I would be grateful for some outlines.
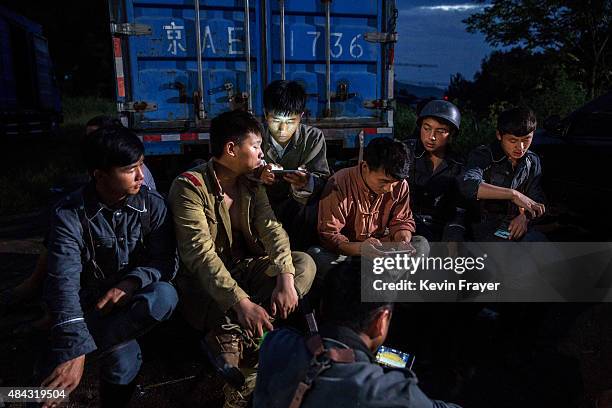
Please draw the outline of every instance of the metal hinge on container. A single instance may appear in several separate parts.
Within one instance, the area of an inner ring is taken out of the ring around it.
[[[118,102],[118,110],[122,112],[141,112],[156,111],[158,108],[157,104],[155,103],[143,101],[137,101],[133,102]]]
[[[398,34],[394,32],[390,33],[380,32],[368,32],[364,34],[364,40],[373,43],[393,43],[397,42],[398,38]]]
[[[142,35],[152,35],[152,29],[150,25],[131,23],[111,23],[110,30],[112,34],[129,35],[139,36]]]
[[[367,100],[363,102],[363,108],[374,109],[391,110],[395,108],[395,100],[391,99],[379,99],[375,100]]]

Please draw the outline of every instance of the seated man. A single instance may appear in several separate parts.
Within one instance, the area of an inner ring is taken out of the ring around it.
[[[244,377],[238,368],[241,361],[243,347],[255,345],[253,339],[272,329],[271,316],[285,318],[296,308],[299,298],[308,292],[315,274],[315,264],[307,254],[291,251],[288,236],[274,216],[264,186],[246,176],[260,165],[263,155],[261,148],[261,126],[251,114],[241,111],[225,112],[212,120],[210,132],[212,160],[182,174],[174,180],[168,197],[174,214],[177,240],[182,266],[176,279],[181,297],[181,310],[187,321],[196,329],[207,332],[204,339],[215,366],[235,388],[243,385]]]
[[[143,186],[144,175],[142,169],[144,146],[137,136],[125,128],[104,128],[93,133],[85,142],[84,153],[92,181],[60,201],[54,212],[48,239],[48,264],[44,295],[52,320],[50,351],[41,365],[41,375],[46,376],[42,386],[72,390],[79,384],[83,372],[85,356],[97,350],[101,363],[101,405],[111,407],[126,406],[133,389],[133,381],[141,367],[141,352],[136,338],[158,323],[169,318],[178,301],[175,289],[168,282],[175,274],[177,264],[172,222],[163,199],[158,193]]]
[[[367,145],[364,151],[364,160],[354,167],[342,169],[332,176],[324,190],[319,204],[318,225],[319,238],[324,248],[315,247],[308,249],[317,264],[317,280],[324,278],[324,274],[335,264],[346,260],[347,256],[360,256],[363,248],[374,254],[383,242],[395,242],[404,247],[411,248],[410,242],[414,243],[418,254],[428,252],[428,242],[421,236],[413,236],[415,225],[409,203],[409,188],[406,179],[409,174],[409,150],[403,143],[386,138],[376,138]]]
[[[299,123],[305,111],[306,95],[302,86],[298,82],[278,80],[267,86],[264,92],[264,104],[267,128],[263,136],[262,148],[267,166],[261,170],[260,178],[266,185],[269,200],[276,216],[288,233],[291,240],[292,248],[305,249],[316,242],[316,213],[319,196],[330,174],[326,153],[326,145],[324,135],[320,129]],[[288,174],[281,175],[272,173],[273,164],[289,170],[301,170]]]
[[[259,371],[253,400],[255,408],[316,407],[363,407],[450,408],[457,405],[429,399],[418,386],[415,374],[409,369],[386,369],[375,362],[375,353],[385,340],[391,323],[393,305],[389,303],[361,303],[360,268],[357,262],[348,262],[341,265],[328,274],[325,282],[321,307],[321,336],[324,349],[336,351],[337,359],[330,361],[328,369],[312,370],[313,353],[307,344],[317,344],[290,329],[275,330],[267,335],[260,350]],[[308,372],[315,374],[311,386],[303,395],[302,402],[292,405],[299,384],[305,381]]]
[[[8,306],[12,306],[31,299],[40,296],[46,275],[47,257],[46,249],[43,249],[37,261],[34,272],[24,281],[17,286],[0,292],[0,311],[3,305]],[[118,127],[124,128],[118,119],[104,115],[100,115],[92,118],[86,123],[85,136],[88,137],[99,128]],[[66,194],[74,191],[86,184],[90,181],[89,174],[67,174],[61,185],[61,191],[62,197]],[[30,332],[48,328],[50,322],[48,314],[46,312],[39,320],[23,323],[13,332],[17,334],[26,334]],[[143,184],[151,189],[156,189],[155,183],[152,175],[147,166],[143,163],[141,168],[144,176]],[[48,209],[50,210],[55,206],[57,198],[50,201],[54,204]],[[44,215],[45,221],[48,220],[49,213],[45,210]]]
[[[536,127],[536,117],[530,109],[514,108],[501,113],[498,118],[496,135],[497,140],[489,145],[476,148],[469,156],[465,173],[460,184],[461,191],[467,199],[480,201],[480,221],[472,226],[475,241],[492,241],[505,239],[535,241],[545,240],[543,234],[528,229],[530,219],[544,215],[545,210],[544,201],[545,197],[541,185],[542,170],[539,157],[529,149]]]
[[[453,150],[453,142],[458,136],[461,118],[459,109],[451,103],[443,100],[433,100],[423,107],[417,121],[417,126],[420,131],[418,137],[407,142],[411,148],[411,170],[409,180],[411,191],[411,205],[416,225],[416,233],[424,237],[429,241],[463,241],[465,234],[466,210],[458,186],[458,177],[463,173],[464,159]]]

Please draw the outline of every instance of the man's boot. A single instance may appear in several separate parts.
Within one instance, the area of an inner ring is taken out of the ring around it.
[[[126,385],[114,384],[101,380],[100,385],[100,407],[105,408],[120,408],[127,407],[132,397],[136,384],[136,380]]]
[[[239,368],[242,357],[243,349],[243,339],[238,325],[224,325],[223,328],[213,329],[206,334],[203,342],[211,362],[223,378],[237,390],[244,385],[245,379]]]

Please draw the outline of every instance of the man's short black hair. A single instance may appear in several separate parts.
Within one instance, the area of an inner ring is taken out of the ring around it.
[[[269,84],[264,91],[264,106],[266,113],[272,113],[292,115],[301,114],[305,111],[306,95],[304,88],[297,81],[276,80]]]
[[[95,127],[99,128],[108,127],[123,127],[122,123],[118,118],[106,115],[99,115],[92,118],[86,123],[86,127]]]
[[[369,142],[364,151],[364,160],[370,169],[376,171],[383,169],[386,175],[390,176],[398,180],[408,179],[410,162],[410,157],[408,147],[403,143],[384,137],[378,137]]]
[[[83,152],[84,160],[91,175],[95,169],[107,171],[114,167],[123,167],[137,162],[144,154],[144,146],[141,140],[132,132],[124,127],[112,127],[102,127],[93,132],[90,136],[84,139]]]
[[[355,259],[343,263],[328,272],[325,281],[323,289],[321,310],[322,314],[322,322],[329,324],[348,327],[357,332],[364,332],[369,326],[380,311],[386,309],[393,310],[393,304],[388,302],[361,302],[361,269],[359,259]]]
[[[497,126],[497,130],[501,135],[508,134],[521,137],[529,134],[535,130],[537,126],[536,116],[531,109],[524,107],[516,107],[502,112],[498,117]]]
[[[214,157],[218,158],[222,156],[224,147],[228,142],[232,142],[239,144],[247,138],[250,132],[262,136],[262,130],[261,126],[257,119],[251,114],[245,111],[239,110],[235,110],[221,114],[211,120],[210,135],[210,140],[211,152]]]

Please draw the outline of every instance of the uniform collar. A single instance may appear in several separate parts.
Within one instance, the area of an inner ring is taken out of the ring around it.
[[[116,208],[111,208],[102,203],[100,200],[95,187],[95,181],[91,180],[83,189],[83,199],[86,216],[89,220],[93,219],[101,210],[115,211],[117,210],[134,211],[140,213],[147,212],[146,204],[142,193],[142,189],[148,189],[148,187],[142,185],[138,194],[134,195],[128,195],[121,205]]]
[[[296,149],[302,136],[303,123],[300,123],[297,128],[295,133],[292,137],[289,142],[286,146],[284,152],[285,154],[290,150]],[[268,127],[266,126],[265,134],[263,138],[268,147],[268,153],[272,150],[277,158],[280,159],[275,144],[281,146],[274,140]]]
[[[219,199],[223,199],[224,193],[216,173],[214,166],[214,158],[211,158],[205,165],[206,172],[206,176],[205,178],[208,189]],[[243,175],[238,177],[237,182],[247,187],[250,192],[255,192],[257,187],[257,183],[248,179],[247,175]]]

